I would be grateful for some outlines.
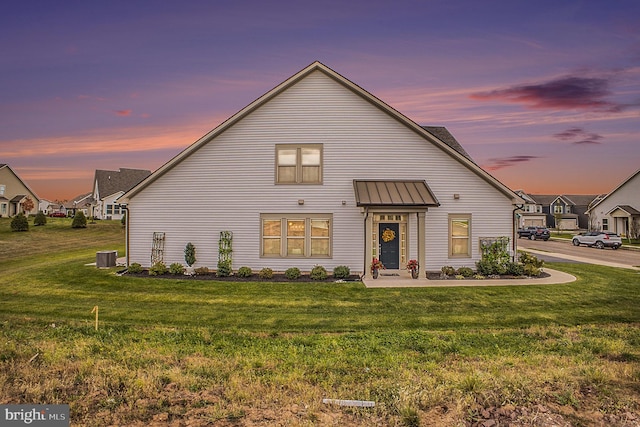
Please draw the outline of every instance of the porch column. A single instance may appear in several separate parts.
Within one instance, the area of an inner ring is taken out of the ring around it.
[[[426,222],[425,220],[426,216],[426,212],[418,212],[417,215],[418,222],[417,226],[418,240],[418,261],[420,266],[422,266],[424,272],[426,272],[426,243],[425,238]]]
[[[364,263],[364,268],[363,275],[367,276],[371,275],[370,268],[371,261],[373,257],[372,248],[372,239],[373,219],[373,215],[367,210],[365,210],[366,219],[365,220],[365,227],[364,246],[365,244],[364,252],[365,256]]]

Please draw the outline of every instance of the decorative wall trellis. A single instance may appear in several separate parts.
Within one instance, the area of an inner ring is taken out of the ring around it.
[[[153,239],[151,255],[151,264],[152,266],[160,262],[163,262],[164,249],[165,245],[165,232],[153,232]]]
[[[232,245],[233,233],[230,231],[221,231],[219,241],[218,265],[227,264],[231,267],[232,259]]]

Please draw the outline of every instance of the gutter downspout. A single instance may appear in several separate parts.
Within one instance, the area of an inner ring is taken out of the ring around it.
[[[515,205],[515,207],[512,212],[512,235],[513,245],[512,243],[513,251],[513,257],[512,261],[516,262],[517,258],[517,242],[516,238],[517,234],[516,213],[517,210],[523,210],[524,206],[525,205]]]
[[[364,258],[364,262],[361,279],[362,281],[367,271],[368,254],[367,253],[367,223],[369,211],[368,213],[368,207],[365,207],[365,212],[363,226],[364,248],[363,254]]]
[[[121,205],[125,210],[126,219],[125,224],[125,262],[127,269],[130,265],[129,260],[129,228],[130,216],[130,212],[128,208],[128,205]]]

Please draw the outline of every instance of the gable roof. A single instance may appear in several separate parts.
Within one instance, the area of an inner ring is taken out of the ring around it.
[[[309,75],[314,72],[320,72],[375,106],[412,130],[434,145],[447,153],[514,202],[521,202],[519,196],[487,172],[478,166],[462,148],[446,129],[439,127],[431,127],[427,130],[359,86],[320,62],[316,61],[292,76],[248,105],[199,139],[154,172],[151,176],[128,191],[119,198],[120,203],[126,204],[130,198],[134,196],[185,159],[190,156],[216,137],[245,117],[278,95]],[[444,142],[441,137],[450,143]]]
[[[615,188],[609,193],[594,203],[589,207],[588,211],[591,211],[593,209],[605,200],[611,195],[613,194],[633,179],[639,174],[640,174],[640,169],[638,169],[638,170],[622,182]]]
[[[587,206],[599,195],[563,195],[564,199],[569,201],[572,205],[577,206]]]
[[[125,192],[138,184],[146,178],[151,175],[151,171],[147,170],[120,168],[119,171],[100,170],[96,170],[95,173],[94,183],[97,183],[99,194],[101,198],[120,192]]]
[[[0,163],[0,170],[4,168],[5,168],[13,174],[20,182],[36,199],[36,204],[38,204],[40,200],[40,199],[37,195],[12,169],[8,164]]]
[[[640,211],[629,205],[616,205],[615,207],[608,212],[607,211],[607,215],[611,215],[614,211],[618,210],[618,209],[623,211],[629,215],[633,216],[640,215]]]

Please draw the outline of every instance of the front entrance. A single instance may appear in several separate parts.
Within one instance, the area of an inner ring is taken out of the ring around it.
[[[379,243],[379,258],[386,269],[396,270],[400,268],[400,223],[380,223],[379,225],[378,236],[380,236]]]

